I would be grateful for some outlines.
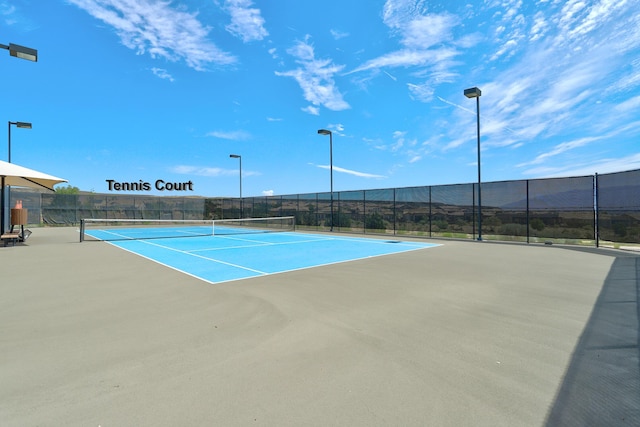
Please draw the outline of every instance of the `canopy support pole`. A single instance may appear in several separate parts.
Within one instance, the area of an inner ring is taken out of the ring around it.
[[[1,178],[0,205],[0,228],[1,234],[4,234],[5,228],[5,176],[2,176]]]

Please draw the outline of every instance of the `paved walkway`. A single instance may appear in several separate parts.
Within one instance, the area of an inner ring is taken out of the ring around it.
[[[211,285],[103,243],[79,243],[75,228],[36,228],[26,244],[0,249],[0,414],[2,426],[175,426],[180,425],[261,426],[511,426],[580,425],[595,419],[597,425],[639,425],[638,334],[638,258],[622,251],[450,241],[436,248],[257,278]]]

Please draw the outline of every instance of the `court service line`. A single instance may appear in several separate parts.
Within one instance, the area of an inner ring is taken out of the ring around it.
[[[250,242],[255,244],[250,244],[238,246],[232,246],[213,248],[195,249],[187,252],[194,253],[192,252],[211,251],[222,250],[237,249],[259,247],[264,246],[287,245],[299,244],[306,243],[313,243],[317,242],[331,240],[335,240],[330,238],[323,239],[318,239],[304,240],[289,242],[261,242],[253,240],[245,239],[232,239],[234,240]]]
[[[263,275],[267,275],[269,273],[247,267],[227,262],[213,258],[191,253],[183,250],[173,248],[144,240],[138,240],[139,242],[147,244],[161,248],[185,254],[190,256],[197,257],[203,259],[221,264],[230,266],[249,271]],[[115,242],[108,242],[111,243],[115,245]]]

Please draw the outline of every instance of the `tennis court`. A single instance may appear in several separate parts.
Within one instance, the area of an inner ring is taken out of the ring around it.
[[[435,247],[432,243],[374,238],[363,238],[295,232],[288,216],[267,221],[245,220],[226,220],[213,222],[191,221],[176,222],[142,221],[122,221],[115,225],[115,221],[106,228],[84,230],[84,239],[88,237],[102,240],[133,253],[210,283],[215,283],[243,279],[344,262]]]

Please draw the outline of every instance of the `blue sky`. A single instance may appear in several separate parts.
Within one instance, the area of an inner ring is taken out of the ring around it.
[[[11,128],[12,162],[64,178],[82,190],[108,193],[107,179],[123,182],[193,182],[193,192],[139,191],[144,194],[238,196],[239,161],[228,157],[231,153],[242,155],[243,196],[280,195],[329,191],[329,137],[316,134],[321,127],[333,131],[334,191],[464,183],[477,181],[476,100],[464,98],[464,88],[480,87],[482,180],[493,181],[603,173],[640,168],[640,2],[628,0],[505,0],[433,1],[417,0],[279,1],[255,0],[0,0],[2,44],[16,43],[39,50],[37,64],[3,55],[0,73],[4,82],[0,114],[5,120],[33,122],[33,130]]]

